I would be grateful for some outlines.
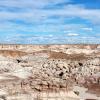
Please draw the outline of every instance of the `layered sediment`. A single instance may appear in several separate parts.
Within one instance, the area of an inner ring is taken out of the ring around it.
[[[41,100],[39,99],[45,100],[49,99],[58,100],[56,99],[63,100],[61,99],[68,100],[79,100],[84,99],[82,100],[90,99],[99,100],[100,98],[100,45],[0,45],[0,98],[3,100],[13,100],[15,97],[15,100]]]

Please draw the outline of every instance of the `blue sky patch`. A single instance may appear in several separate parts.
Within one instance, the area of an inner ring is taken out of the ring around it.
[[[100,43],[100,0],[27,0],[0,0],[0,43],[25,44],[58,44],[77,43]]]

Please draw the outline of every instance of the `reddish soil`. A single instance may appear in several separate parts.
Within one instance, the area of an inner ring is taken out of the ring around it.
[[[19,57],[23,56],[27,54],[26,52],[18,51],[6,50],[0,50],[0,55],[2,55],[6,57]]]
[[[61,59],[74,60],[84,60],[85,58],[85,60],[89,57],[87,57],[83,54],[68,54],[61,52],[50,52],[50,58],[57,59]]]

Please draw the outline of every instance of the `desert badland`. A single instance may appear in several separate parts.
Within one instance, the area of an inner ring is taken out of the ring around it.
[[[0,100],[100,100],[100,45],[87,45],[83,44],[85,45],[0,45]]]

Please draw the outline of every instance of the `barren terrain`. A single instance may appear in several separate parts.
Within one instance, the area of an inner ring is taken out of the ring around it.
[[[85,45],[0,45],[0,100],[100,100],[100,45],[89,45],[83,44]]]

